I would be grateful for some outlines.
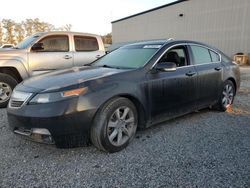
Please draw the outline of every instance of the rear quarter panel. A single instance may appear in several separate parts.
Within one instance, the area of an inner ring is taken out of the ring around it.
[[[225,81],[229,79],[234,80],[236,85],[236,91],[238,91],[240,87],[240,69],[238,65],[236,63],[232,62],[222,62],[223,66],[224,66],[223,73],[223,81]]]

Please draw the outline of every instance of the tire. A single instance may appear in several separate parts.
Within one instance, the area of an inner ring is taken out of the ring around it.
[[[2,73],[0,73],[0,108],[2,108],[6,107],[8,103],[13,90],[18,83],[14,78],[6,74]]]
[[[91,128],[90,136],[92,144],[99,149],[110,153],[117,152],[125,148],[131,141],[134,138],[138,123],[138,118],[137,111],[135,105],[131,101],[126,98],[120,97],[112,99],[103,105],[103,107],[99,109],[94,119],[94,122]]]
[[[234,98],[236,91],[235,86],[232,81],[228,80],[226,80],[223,85],[223,88],[220,95],[218,102],[214,107],[216,109],[223,112],[225,111],[233,104]]]

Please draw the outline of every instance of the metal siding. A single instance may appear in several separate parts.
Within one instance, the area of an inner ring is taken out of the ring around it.
[[[210,44],[220,49],[230,56],[238,52],[250,53],[250,25],[248,20],[250,17],[250,0],[191,0],[177,4],[150,12],[124,20],[112,24],[113,43],[115,43],[151,39],[157,39],[170,38],[196,40]],[[181,13],[185,15],[182,17],[178,17]]]

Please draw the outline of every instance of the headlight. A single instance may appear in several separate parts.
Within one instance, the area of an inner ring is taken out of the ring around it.
[[[32,93],[29,93],[18,91],[14,89],[11,97],[12,100],[20,101],[24,101],[28,100],[29,97],[31,97]]]
[[[28,103],[30,104],[43,103],[47,103],[60,101],[65,99],[66,98],[74,96],[78,96],[78,95],[86,93],[88,89],[87,87],[83,87],[85,88],[80,88],[76,89],[63,91],[62,92],[46,93],[38,94]]]

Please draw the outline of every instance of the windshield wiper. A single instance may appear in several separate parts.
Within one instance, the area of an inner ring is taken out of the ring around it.
[[[110,66],[105,64],[97,67],[111,68],[120,69],[120,67]]]
[[[89,64],[85,64],[82,66],[91,66],[92,63],[87,63]]]
[[[111,68],[120,69],[120,67],[111,66],[104,64],[105,65],[95,66],[98,67]],[[87,63],[89,64],[82,65],[85,66],[92,66],[92,63]]]

